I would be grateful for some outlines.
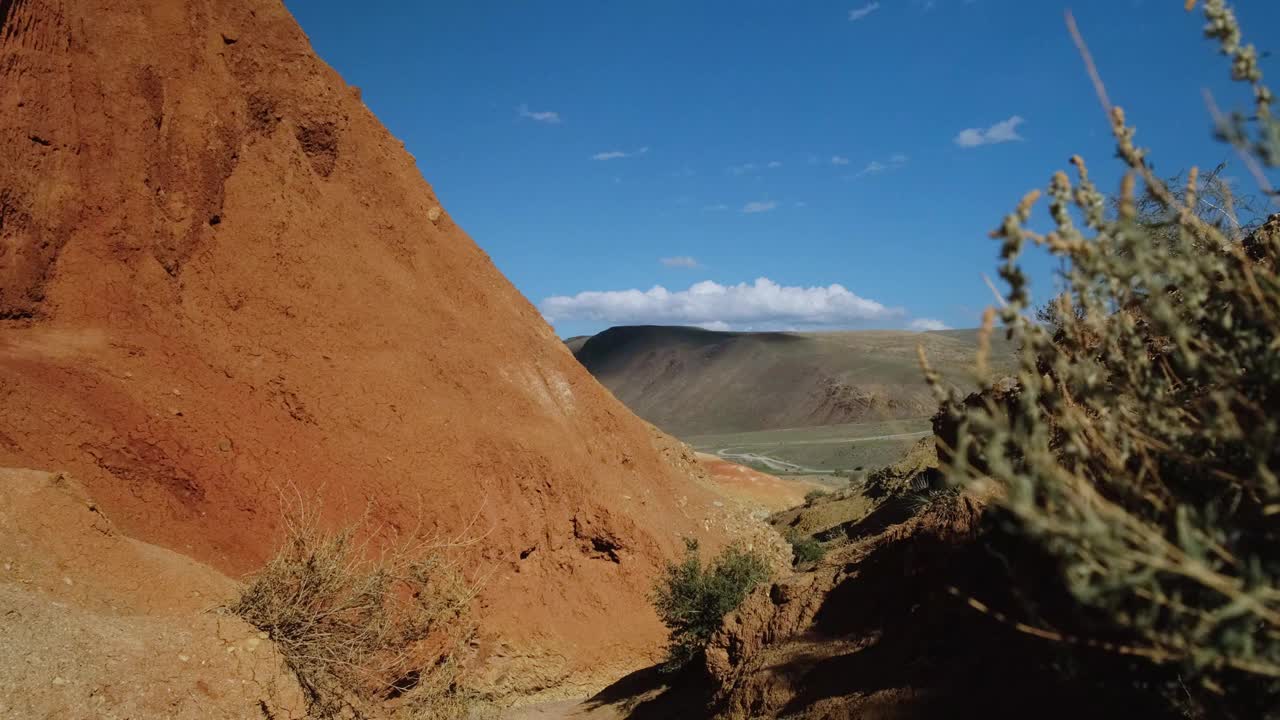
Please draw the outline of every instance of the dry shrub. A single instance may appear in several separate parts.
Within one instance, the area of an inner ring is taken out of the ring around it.
[[[811,506],[820,501],[830,498],[833,494],[829,491],[818,487],[807,492],[804,497],[804,503],[806,507]]]
[[[1086,646],[1139,659],[1151,673],[1140,681],[1164,683],[1185,715],[1203,717],[1272,717],[1280,706],[1280,279],[1280,215],[1253,231],[1232,213],[1230,196],[1215,196],[1207,209],[1195,170],[1180,193],[1155,176],[1120,108],[1111,107],[1082,40],[1076,37],[1109,116],[1125,171],[1118,202],[1111,207],[1089,178],[1083,159],[1073,158],[1078,180],[1058,171],[1047,188],[1054,229],[1043,235],[1028,228],[1037,193],[1027,196],[994,234],[1003,242],[1001,275],[1010,287],[999,314],[1011,338],[1021,345],[1016,392],[963,401],[935,382],[959,428],[947,474],[998,499],[1015,535],[1057,562],[1057,577],[1088,622],[1066,627],[1021,627],[1029,632],[1076,647]],[[1232,77],[1250,86],[1256,102],[1252,112],[1219,119],[1221,137],[1233,145],[1269,203],[1277,199],[1264,171],[1280,162],[1280,128],[1252,46],[1242,44],[1239,26],[1224,2],[1205,2],[1206,34],[1232,62]],[[1066,292],[1057,299],[1045,325],[1030,319],[1030,293],[1017,258],[1026,242],[1041,245],[1063,260]],[[1027,597],[1045,596],[1045,587],[1021,587]],[[1149,200],[1148,213],[1140,212],[1138,182]]]
[[[275,556],[251,578],[231,610],[270,636],[307,696],[310,716],[325,718],[363,718],[379,705],[383,714],[414,718],[465,718],[470,703],[458,683],[462,654],[477,630],[468,613],[476,589],[448,557],[463,542],[442,539],[389,541],[362,523],[333,533],[320,528],[316,512],[302,510],[286,517],[286,540]]]

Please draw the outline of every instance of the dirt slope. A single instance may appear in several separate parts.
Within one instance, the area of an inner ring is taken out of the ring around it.
[[[667,431],[683,436],[814,426],[930,416],[937,404],[924,382],[916,354],[917,345],[923,345],[933,365],[951,382],[966,386],[976,350],[976,331],[913,332],[873,331],[805,333],[718,332],[686,327],[631,326],[611,328],[584,341],[577,337],[568,341],[583,365],[636,413]],[[992,353],[996,365],[1012,354],[1004,341],[996,340]]]
[[[689,532],[717,545],[725,519],[706,488],[688,480],[692,459],[613,399],[573,358],[537,313],[443,210],[412,159],[333,70],[320,61],[280,0],[0,0],[0,464],[70,471],[126,532],[238,575],[259,565],[279,537],[279,492],[321,500],[331,521],[361,515],[392,528],[455,531],[477,518],[470,531],[484,536],[472,564],[488,577],[480,611],[491,637],[483,651],[494,688],[527,690],[567,682],[594,683],[653,655],[662,632],[645,599],[651,576]]]
[[[699,465],[706,470],[711,480],[722,494],[751,504],[759,510],[771,513],[787,510],[802,504],[807,493],[817,490],[826,491],[826,486],[808,479],[777,477],[724,459],[715,455],[700,452],[695,455]]]
[[[935,438],[927,438],[898,463],[872,473],[865,485],[826,496],[769,519],[780,532],[819,539],[826,551],[822,557],[779,572],[729,615],[708,646],[704,660],[681,673],[663,675],[655,668],[631,674],[588,698],[515,709],[501,716],[513,720],[658,720],[714,717],[723,720],[925,720],[980,717],[986,720],[1171,717],[1158,684],[1134,683],[1129,689],[1101,680],[1134,673],[1141,662],[1091,646],[1087,640],[1051,640],[1031,629],[1060,628],[1079,611],[1051,591],[1033,604],[1010,580],[1011,569],[1048,576],[1058,571],[1044,555],[1006,543],[1005,522],[989,514],[986,499],[967,492],[923,496],[921,488],[935,487],[938,471]],[[1176,717],[1201,716],[1182,708]]]
[[[173,552],[125,537],[71,477],[0,468],[0,618],[0,645],[6,649],[0,660],[0,717],[11,718],[247,718],[252,717],[303,718],[305,707],[296,681],[285,673],[270,643],[238,618],[213,611],[234,594],[234,583],[216,570]]]

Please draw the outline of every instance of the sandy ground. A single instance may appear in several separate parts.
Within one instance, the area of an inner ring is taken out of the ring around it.
[[[75,481],[67,476],[0,468],[0,648],[0,718],[226,718],[271,717],[282,720],[304,717],[301,692],[265,636],[238,618],[216,609],[234,595],[235,583],[206,564],[124,536]]]
[[[590,706],[586,699],[557,702],[513,709],[504,712],[501,716],[504,720],[622,720],[626,717],[625,709],[614,706]]]

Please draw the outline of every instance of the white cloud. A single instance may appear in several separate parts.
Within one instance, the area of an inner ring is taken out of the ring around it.
[[[921,332],[928,331],[938,331],[951,329],[951,328],[939,320],[928,318],[919,318],[911,321],[908,325],[908,329]]]
[[[650,149],[647,145],[631,152],[627,152],[618,150],[602,152],[596,154],[592,156],[592,160],[603,161],[633,157],[643,155],[649,152]]]
[[[712,322],[698,323],[696,326],[706,330],[717,331],[727,331],[731,330],[731,326],[727,323],[720,321],[710,321]]]
[[[692,269],[700,266],[696,259],[690,256],[674,256],[670,257],[659,258],[661,264],[668,267],[685,268]]]
[[[954,139],[955,144],[963,148],[969,148],[992,144],[1024,140],[1017,132],[1017,127],[1025,122],[1025,118],[1015,115],[1007,119],[996,123],[987,128],[969,128],[961,131]]]
[[[783,163],[775,160],[759,164],[752,162],[745,163],[740,165],[730,166],[727,171],[734,175],[743,175],[751,173],[761,168],[774,169],[782,167]]]
[[[766,212],[773,210],[777,207],[777,202],[773,201],[756,201],[747,203],[742,210],[743,213],[750,214]]]
[[[863,19],[877,10],[881,7],[879,2],[872,2],[864,6],[849,11],[849,20],[855,22]]]
[[[905,154],[895,153],[889,157],[886,162],[875,160],[870,161],[864,168],[857,173],[855,177],[877,174],[891,170],[895,170],[906,164],[908,158]]]
[[[845,157],[837,155],[833,155],[830,160],[831,164],[839,166],[848,165],[850,161]]]
[[[838,284],[810,287],[782,286],[766,278],[759,278],[753,282],[726,286],[710,281],[697,282],[686,290],[672,291],[658,285],[648,290],[588,291],[575,295],[546,298],[539,308],[550,321],[586,320],[616,324],[640,324],[645,323],[713,326],[722,329],[745,326],[760,327],[779,326],[848,327],[901,317],[903,312],[857,295]]]
[[[522,104],[518,109],[519,116],[525,118],[531,119],[535,121],[550,124],[558,124],[562,121],[558,112],[550,111],[530,111],[528,106]]]

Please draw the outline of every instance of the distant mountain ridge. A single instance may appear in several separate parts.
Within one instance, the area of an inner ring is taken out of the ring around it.
[[[934,413],[937,403],[923,379],[915,350],[922,344],[931,363],[948,381],[960,386],[972,384],[970,369],[977,351],[977,330],[918,332],[883,330],[823,332],[729,332],[670,326],[618,326],[589,337],[578,336],[565,341],[581,363],[635,413],[667,431],[681,436],[920,417]],[[992,356],[996,365],[1013,354],[1010,344],[1000,336],[993,339]]]

